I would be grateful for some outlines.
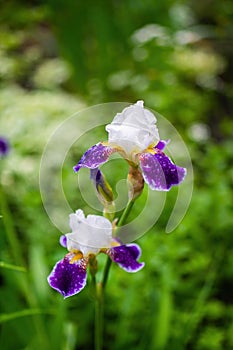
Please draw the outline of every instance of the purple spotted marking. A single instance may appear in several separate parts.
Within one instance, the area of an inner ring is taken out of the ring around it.
[[[110,155],[116,151],[115,149],[108,146],[104,146],[102,143],[98,143],[87,150],[81,158],[77,165],[73,167],[74,171],[78,172],[80,168],[84,167],[92,169],[96,168],[107,161]]]
[[[144,267],[144,263],[141,263],[137,261],[141,254],[141,250],[139,246],[136,244],[130,244],[126,245],[123,245],[115,247],[110,249],[110,254],[109,254],[112,260],[116,263],[123,269],[128,272],[136,272],[140,270]]]
[[[140,164],[145,182],[149,185],[151,189],[161,191],[168,191],[173,185],[177,185],[182,182],[186,174],[186,169],[175,165],[164,153],[150,154],[152,153],[142,153],[140,156]]]
[[[66,298],[76,294],[80,292],[84,288],[86,284],[87,275],[86,270],[83,265],[82,262],[83,259],[81,259],[76,262],[71,264],[67,255],[64,259],[57,262],[48,278],[48,282],[52,288],[56,290]]]

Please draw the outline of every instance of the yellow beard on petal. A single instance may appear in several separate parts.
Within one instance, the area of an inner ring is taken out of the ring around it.
[[[154,154],[158,153],[156,149],[154,148],[157,143],[155,144],[151,144],[145,151],[145,152],[142,153],[147,153]]]
[[[119,241],[114,240],[111,242],[111,246],[114,247],[121,246],[121,243],[117,242]]]
[[[77,250],[73,250],[72,249],[71,254],[75,254],[74,255],[70,261],[70,264],[72,264],[83,258],[83,253],[81,251]]]

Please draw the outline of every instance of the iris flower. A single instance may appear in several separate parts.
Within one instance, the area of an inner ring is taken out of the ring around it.
[[[137,261],[141,254],[141,248],[136,244],[131,244],[123,245],[118,241],[112,237],[112,225],[110,221],[102,216],[89,215],[85,218],[83,211],[79,209],[74,213],[70,214],[70,225],[72,232],[65,235],[61,236],[60,241],[61,245],[67,248],[69,252],[65,256],[63,259],[57,262],[52,271],[48,277],[48,281],[51,287],[58,291],[60,293],[66,298],[78,293],[85,287],[87,280],[87,267],[99,253],[105,253],[124,270],[131,273],[136,272],[143,268],[144,264]]]
[[[138,101],[137,103],[126,108],[121,113],[117,113],[112,122],[105,127],[108,134],[108,142],[100,142],[93,146],[85,152],[76,166],[74,166],[74,171],[78,172],[80,168],[95,169],[106,162],[113,153],[118,152],[123,158],[127,160],[131,168],[136,169],[142,174],[144,180],[152,190],[164,191],[168,191],[173,185],[177,185],[183,181],[186,174],[186,169],[175,165],[168,156],[162,153],[169,141],[160,140],[155,116],[148,110],[144,108],[143,101]]]
[[[9,144],[6,138],[2,136],[0,136],[0,159],[2,156],[6,156],[9,151]]]

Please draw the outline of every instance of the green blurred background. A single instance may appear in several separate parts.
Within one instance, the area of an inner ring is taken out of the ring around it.
[[[60,233],[50,221],[42,205],[38,181],[39,166],[43,149],[51,133],[69,116],[85,107],[104,102],[125,101],[132,103],[143,98],[146,105],[164,115],[179,131],[190,151],[194,169],[194,190],[189,210],[179,227],[171,234],[165,234],[165,227],[176,192],[171,191],[164,211],[155,227],[138,241],[143,250],[142,259],[147,264],[141,272],[131,275],[114,266],[111,272],[106,295],[104,348],[116,350],[125,349],[165,350],[189,349],[208,350],[233,349],[233,224],[232,207],[233,163],[232,140],[233,120],[231,114],[233,107],[233,6],[232,0],[173,1],[105,0],[95,1],[53,0],[43,1],[9,0],[1,3],[0,18],[0,135],[7,137],[11,144],[11,151],[5,159],[1,159],[1,205],[0,232],[1,262],[0,315],[1,331],[0,348],[6,350],[17,349],[91,349],[93,345],[93,302],[87,287],[81,294],[66,301],[48,286],[46,278],[55,262],[63,257],[65,252],[57,243]],[[87,139],[84,148],[73,151],[63,170],[63,181],[73,209],[80,207],[88,211],[78,192],[74,192],[75,177],[72,167],[89,144]],[[110,181],[114,188],[114,177]]]

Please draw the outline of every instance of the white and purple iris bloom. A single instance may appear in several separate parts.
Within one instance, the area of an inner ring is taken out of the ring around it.
[[[69,252],[63,259],[57,262],[52,271],[48,277],[48,281],[51,287],[58,291],[60,293],[66,298],[78,293],[85,287],[87,279],[87,267],[93,257],[102,252],[106,254],[124,270],[131,273],[136,272],[143,268],[144,263],[137,262],[141,254],[141,248],[136,244],[131,244],[123,245],[112,237],[112,225],[110,221],[102,216],[89,215],[85,218],[83,211],[79,209],[74,213],[70,214],[70,225],[72,232],[65,235],[61,236],[60,241],[61,245],[67,248]]]
[[[163,153],[163,151],[169,141],[160,140],[155,117],[151,112],[143,107],[143,101],[138,101],[137,103],[126,108],[121,113],[117,113],[112,122],[106,126],[106,130],[109,134],[108,138],[108,142],[100,142],[93,146],[85,152],[78,163],[74,168],[74,171],[77,172],[83,167],[91,169],[95,169],[107,161],[111,154],[118,152],[131,166],[139,168],[145,181],[152,190],[164,191],[168,191],[173,185],[177,185],[183,181],[186,174],[186,169],[175,165],[168,156]]]

